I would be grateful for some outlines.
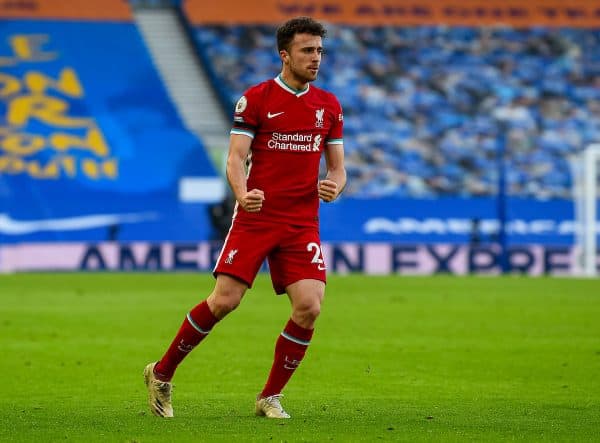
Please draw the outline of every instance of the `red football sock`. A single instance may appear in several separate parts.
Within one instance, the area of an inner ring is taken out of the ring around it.
[[[276,342],[274,362],[265,386],[260,396],[263,397],[268,397],[276,394],[280,394],[284,387],[287,383],[302,360],[308,347],[313,334],[313,330],[300,327],[290,319]]]
[[[181,362],[208,334],[218,320],[211,312],[206,301],[204,301],[192,309],[187,315],[176,336],[165,354],[157,364],[154,369],[155,376],[162,381],[170,381],[172,378],[177,367]]]

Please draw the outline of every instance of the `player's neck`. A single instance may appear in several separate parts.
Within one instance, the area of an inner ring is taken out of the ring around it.
[[[280,74],[281,80],[288,86],[298,91],[304,91],[308,86],[308,82],[303,82],[295,77],[294,75],[284,69]]]

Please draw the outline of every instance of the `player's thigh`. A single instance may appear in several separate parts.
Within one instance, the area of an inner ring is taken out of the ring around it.
[[[251,287],[256,276],[265,259],[271,250],[277,246],[278,242],[277,231],[261,224],[241,223],[234,221],[222,249],[213,272],[216,275],[224,274],[239,280],[244,283],[249,287]]]
[[[282,242],[277,250],[269,255],[269,264],[273,286],[277,294],[285,293],[287,287],[296,282],[303,280],[315,280],[326,283],[326,270],[321,248],[318,228],[314,227],[296,227],[290,229],[288,236]]]

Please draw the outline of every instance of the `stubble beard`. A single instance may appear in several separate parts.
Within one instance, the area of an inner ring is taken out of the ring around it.
[[[308,69],[304,72],[302,72],[294,67],[290,66],[290,72],[297,81],[304,83],[309,83],[316,80],[316,79],[318,75],[318,71],[313,75]]]

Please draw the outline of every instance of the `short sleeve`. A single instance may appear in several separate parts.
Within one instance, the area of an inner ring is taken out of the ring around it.
[[[233,120],[233,125],[230,134],[236,134],[246,135],[253,139],[258,125],[258,120],[260,99],[256,86],[246,91],[238,100],[235,106],[235,110]]]

